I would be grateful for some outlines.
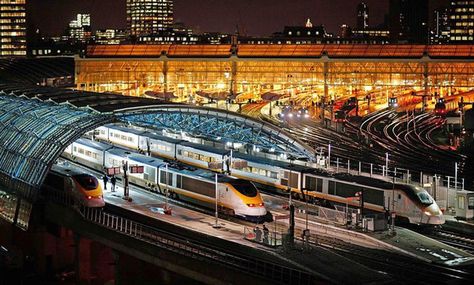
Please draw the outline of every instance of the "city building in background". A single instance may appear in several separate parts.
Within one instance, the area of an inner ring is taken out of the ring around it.
[[[26,56],[27,52],[26,35],[26,0],[0,0],[0,57],[9,57]]]
[[[449,9],[446,7],[442,7],[437,9],[433,12],[433,22],[432,29],[430,35],[430,44],[441,44],[448,43],[450,39],[450,35],[449,14]]]
[[[449,19],[450,23],[450,43],[474,43],[474,1],[460,0],[452,0],[451,2]]]
[[[390,0],[389,5],[389,24],[391,41],[395,43],[419,43],[424,44],[428,43],[428,39],[429,29],[428,25],[429,15],[429,1],[419,0]]]
[[[126,4],[127,20],[127,27],[131,36],[138,38],[151,35],[160,34],[172,28],[173,24],[173,0],[127,0]]]
[[[91,25],[91,19],[90,14],[77,14],[76,19],[69,22],[68,31],[69,40],[71,41],[86,42],[91,39],[92,34]]]
[[[361,2],[357,7],[357,12],[356,10],[357,17],[356,22],[357,24],[355,29],[351,29],[346,25],[341,26],[341,38],[349,38],[352,40],[347,43],[356,43],[379,44],[385,44],[390,42],[390,31],[387,29],[385,24],[380,25],[376,27],[369,27],[369,9],[367,3]],[[348,34],[348,29],[350,31]]]
[[[352,37],[352,31],[351,27],[346,24],[342,24],[340,28],[340,37],[343,38],[348,38]]]
[[[158,32],[153,34],[144,35],[140,36],[135,39],[138,43],[154,43],[169,44],[173,43],[182,44],[194,44],[200,42],[204,42],[201,36],[194,34],[193,29],[186,27],[182,22],[178,22],[173,24],[170,28]]]
[[[356,28],[359,30],[364,30],[368,28],[369,26],[369,9],[366,3],[362,2],[357,6],[357,24]]]
[[[128,35],[127,31],[122,29],[102,29],[97,31],[96,30],[94,39],[96,44],[119,44],[127,41]]]

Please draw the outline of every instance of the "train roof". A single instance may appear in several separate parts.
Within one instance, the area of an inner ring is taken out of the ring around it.
[[[169,143],[175,144],[179,144],[184,141],[182,140],[181,140],[173,138],[158,134],[159,133],[148,132],[144,132],[143,135],[150,138],[151,139],[168,142]]]
[[[78,144],[92,148],[98,150],[104,151],[111,148],[112,146],[108,144],[96,141],[93,141],[89,139],[85,138],[80,138],[73,143]]]
[[[114,155],[119,156],[124,158],[133,153],[133,151],[118,147],[113,147],[109,149],[108,148],[107,153]]]
[[[122,126],[115,124],[109,124],[104,126],[110,129],[119,131],[136,135],[142,135],[146,133],[144,130],[140,130],[128,127]]]
[[[185,141],[183,141],[179,143],[180,145],[193,148],[204,151],[212,153],[215,153],[220,155],[224,155],[230,153],[230,151],[228,150],[223,149],[211,146],[194,143]]]
[[[130,162],[136,162],[140,163],[144,165],[150,166],[158,168],[163,167],[166,165],[165,161],[155,157],[148,156],[135,153],[133,153],[127,156]]]
[[[309,167],[293,163],[291,165],[289,161],[285,161],[275,160],[263,157],[259,157],[239,152],[233,152],[233,157],[243,159],[247,161],[261,164],[275,166],[292,171],[305,173],[314,170],[314,169]]]

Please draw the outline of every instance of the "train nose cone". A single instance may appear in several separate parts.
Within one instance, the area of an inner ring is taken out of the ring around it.
[[[440,225],[445,223],[445,218],[442,212],[438,206],[437,204],[433,204],[428,207],[425,208],[425,215],[429,216],[428,217],[428,222],[429,224]]]

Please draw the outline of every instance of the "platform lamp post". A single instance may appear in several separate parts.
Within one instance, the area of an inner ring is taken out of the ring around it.
[[[124,190],[124,195],[122,198],[125,200],[130,201],[131,199],[129,195],[129,189],[128,172],[128,161],[122,161],[123,172],[124,184],[123,186]]]
[[[455,191],[457,191],[458,187],[457,188],[458,180],[458,164],[459,163],[455,162],[455,179],[454,177],[455,183],[454,182],[455,187]]]
[[[215,223],[212,227],[217,229],[221,227],[218,222],[219,222],[218,213],[218,193],[219,195],[218,186],[218,175],[219,174],[215,173]]]
[[[294,242],[294,237],[295,219],[294,214],[295,209],[293,204],[292,201],[292,192],[291,183],[292,173],[293,163],[294,157],[290,155],[289,157],[290,163],[289,167],[290,171],[288,179],[289,200],[289,209],[290,213],[289,222],[289,241],[292,246]]]
[[[168,163],[166,163],[165,166],[165,204],[164,209],[165,213],[169,211],[170,211],[169,202],[169,193],[168,186],[169,180]]]
[[[328,146],[328,168],[330,167],[331,159],[331,143],[329,143]]]

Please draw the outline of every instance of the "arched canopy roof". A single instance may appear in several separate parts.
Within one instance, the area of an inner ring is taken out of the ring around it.
[[[0,176],[3,183],[11,190],[15,191],[23,197],[34,201],[37,190],[43,181],[52,164],[68,145],[87,131],[108,122],[114,121],[111,116],[103,115],[91,108],[78,108],[66,103],[59,104],[52,101],[43,101],[36,98],[30,99],[22,95],[20,97],[8,95],[0,91],[0,125],[2,130],[0,134]]]

